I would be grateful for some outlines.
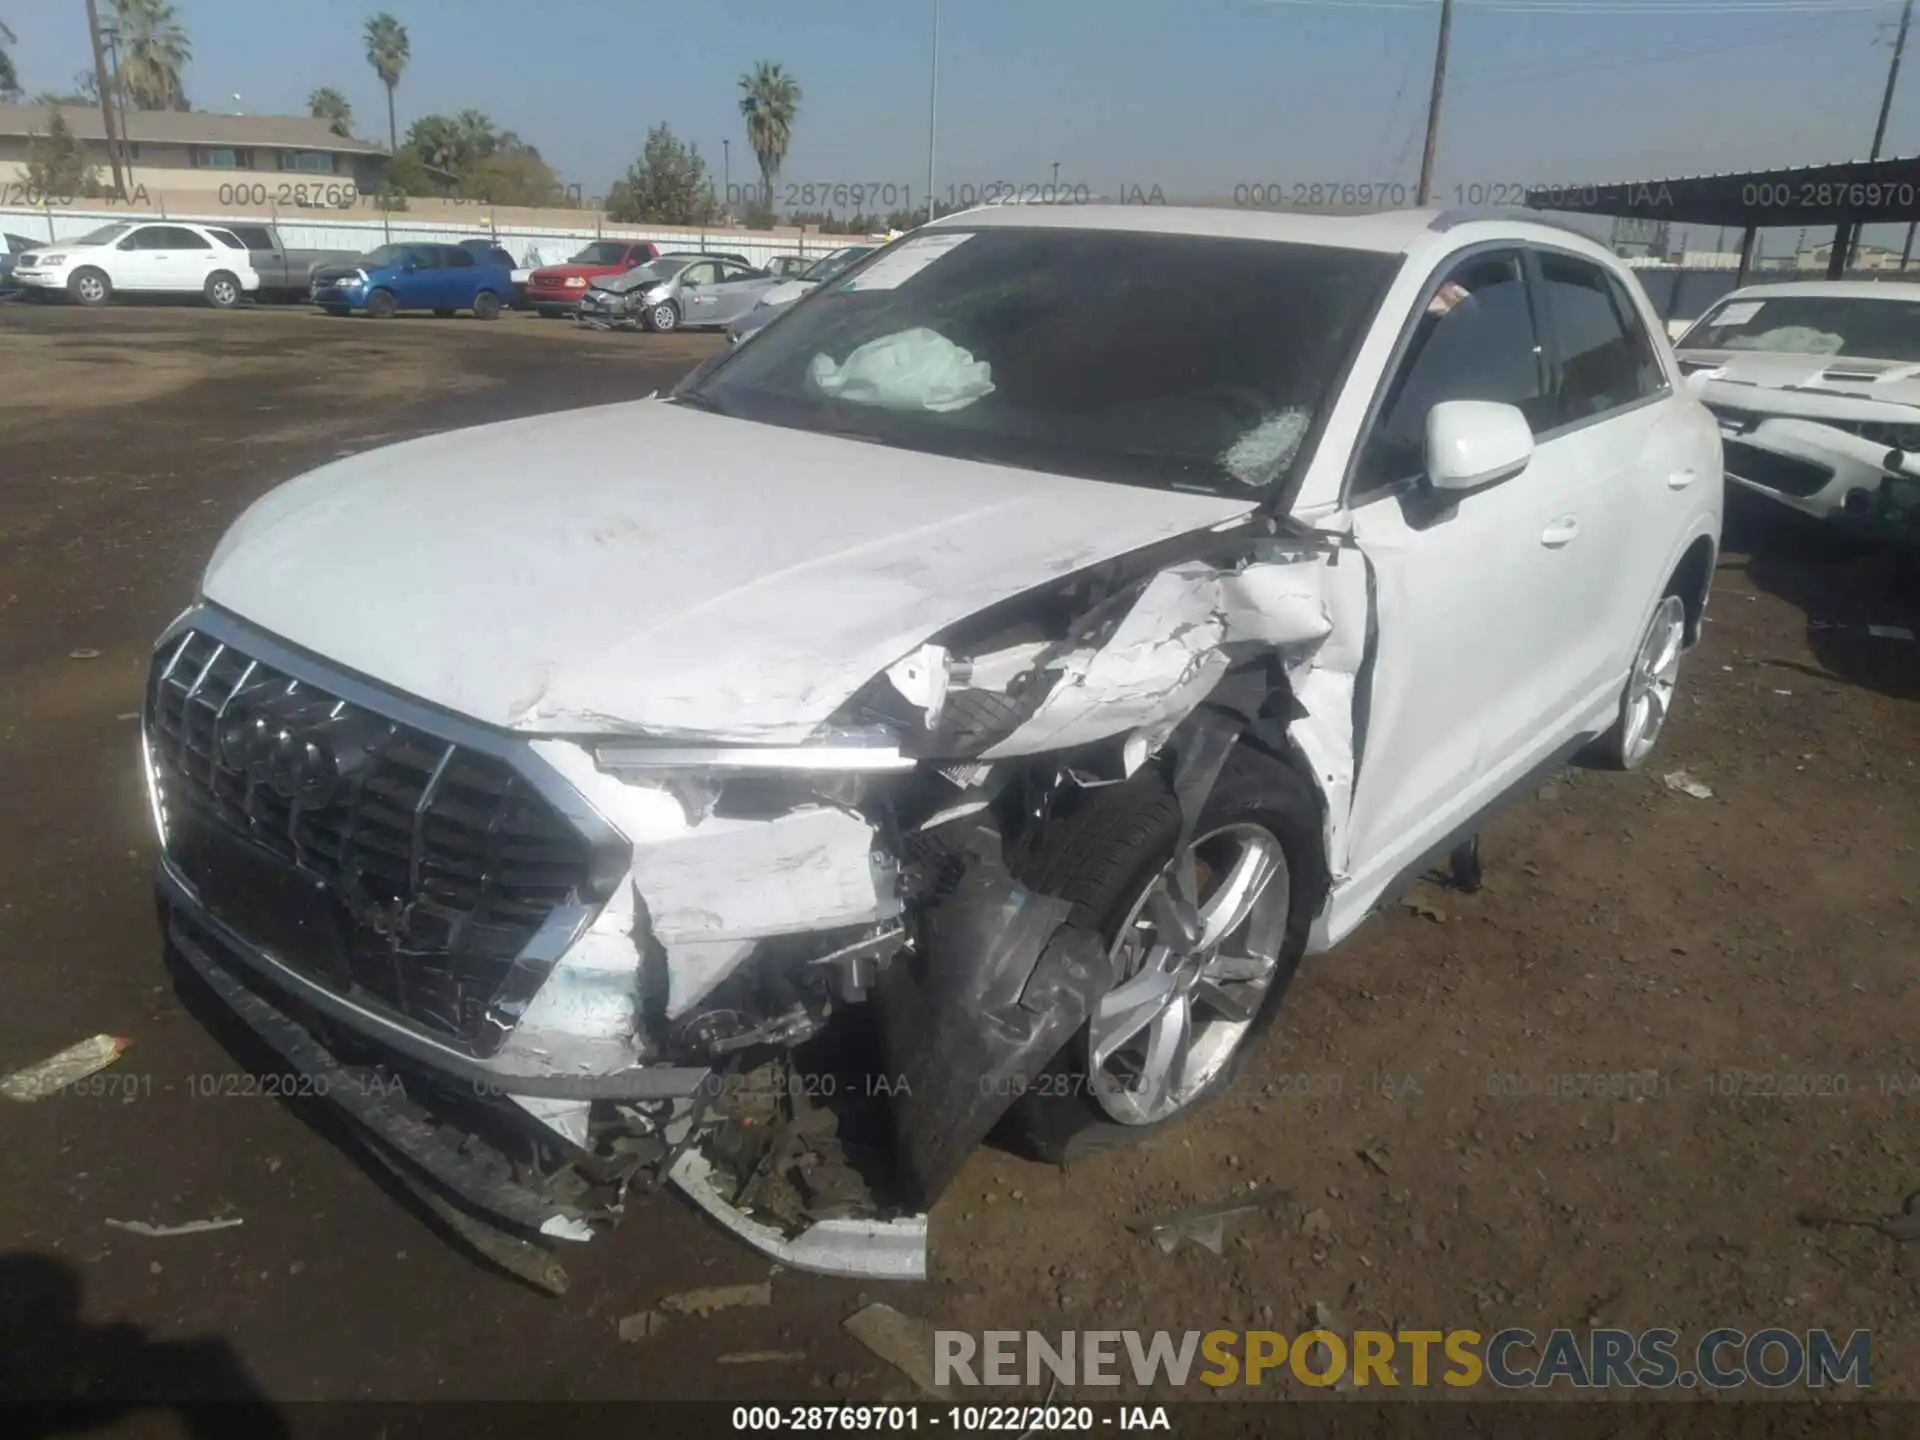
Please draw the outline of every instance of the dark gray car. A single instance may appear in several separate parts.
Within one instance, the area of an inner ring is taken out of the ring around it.
[[[263,300],[305,301],[309,298],[314,274],[323,267],[351,264],[358,252],[348,250],[288,249],[274,226],[245,222],[236,222],[213,227],[213,233],[224,241],[227,235],[233,236],[248,253],[249,263],[261,279],[257,298]]]
[[[676,256],[668,255],[624,273],[595,279],[579,303],[578,322],[594,328],[638,326],[659,333],[681,328],[721,328],[753,308],[762,294],[781,282],[774,276],[733,259],[710,256]]]
[[[22,236],[9,232],[0,234],[0,293],[11,293],[20,288],[13,280],[13,271],[18,256],[39,243]]]

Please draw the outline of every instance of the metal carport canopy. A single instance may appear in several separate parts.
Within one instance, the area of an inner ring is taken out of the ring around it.
[[[1920,220],[1920,156],[1626,182],[1531,186],[1525,199],[1529,208],[1740,229],[1823,225],[1848,226]]]

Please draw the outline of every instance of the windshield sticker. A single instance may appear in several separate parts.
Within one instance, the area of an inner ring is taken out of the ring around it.
[[[919,237],[905,241],[839,287],[843,291],[893,290],[972,237],[972,232]]]
[[[1762,300],[1730,304],[1715,317],[1712,323],[1716,327],[1745,325],[1760,313],[1764,303]]]
[[[836,363],[829,354],[816,354],[808,365],[808,376],[813,385],[828,396],[844,402],[901,410],[953,411],[966,407],[994,390],[990,366],[932,330],[923,327],[900,332],[865,343],[852,351],[844,363]]]
[[[1293,460],[1309,427],[1310,413],[1295,406],[1276,413],[1240,437],[1221,457],[1220,463],[1235,481],[1249,487],[1265,486],[1277,478]]]

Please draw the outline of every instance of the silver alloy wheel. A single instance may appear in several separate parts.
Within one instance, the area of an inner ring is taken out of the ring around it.
[[[225,308],[237,303],[238,293],[237,287],[233,281],[223,278],[217,278],[209,285],[209,298],[216,307]]]
[[[1656,609],[1636,654],[1624,701],[1621,738],[1621,759],[1626,769],[1638,766],[1651,752],[1662,731],[1672,703],[1684,641],[1686,616],[1684,603],[1679,596],[1668,595]]]
[[[1089,1074],[1093,1098],[1113,1121],[1133,1126],[1162,1122],[1191,1104],[1218,1078],[1243,1042],[1277,972],[1290,904],[1289,872],[1279,840],[1261,824],[1241,823],[1215,830],[1195,841],[1188,852],[1192,879],[1183,884],[1180,858],[1160,871],[1131,904],[1109,953],[1116,983],[1095,1007],[1088,1029]],[[1182,892],[1199,897],[1197,906],[1181,899]]]
[[[89,304],[99,303],[105,298],[106,288],[104,280],[96,274],[91,272],[82,274],[75,280],[75,290],[81,300]]]
[[[655,330],[663,333],[672,331],[677,325],[677,315],[671,303],[663,303],[653,308],[651,313],[652,325]]]

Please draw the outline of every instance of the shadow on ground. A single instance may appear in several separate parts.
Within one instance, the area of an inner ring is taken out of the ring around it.
[[[87,1433],[141,1411],[176,1411],[179,1433],[196,1436],[245,1434],[269,1440],[291,1434],[282,1413],[267,1401],[226,1339],[154,1340],[143,1327],[132,1323],[87,1324],[82,1318],[82,1285],[78,1273],[62,1260],[42,1254],[16,1252],[0,1257],[0,1400],[7,1402],[6,1433],[17,1438]]]
[[[1895,698],[1920,698],[1920,587],[1920,547],[1868,542],[1832,532],[1798,515],[1730,491],[1724,548],[1730,555],[1745,555],[1744,567],[1754,586],[1794,605],[1805,617],[1807,642],[1825,675]],[[1807,669],[1803,664],[1781,661],[1784,668]]]

